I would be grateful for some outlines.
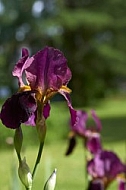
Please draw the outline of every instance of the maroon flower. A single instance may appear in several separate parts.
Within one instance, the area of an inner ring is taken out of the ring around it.
[[[38,106],[42,108],[43,115],[46,119],[49,115],[50,109],[49,102],[50,98],[57,93],[61,94],[66,98],[71,114],[74,112],[70,101],[69,94],[72,91],[66,86],[71,78],[71,72],[67,65],[67,61],[62,52],[57,49],[50,47],[45,47],[45,48],[34,55],[35,56],[29,57],[28,49],[22,49],[22,57],[17,63],[14,68],[12,74],[18,78],[19,92],[7,100],[2,107],[0,116],[3,124],[7,127],[12,128],[16,128],[20,126],[20,124],[25,122],[27,124],[35,125],[36,116],[36,112],[39,111]],[[28,82],[26,85],[24,81]]]
[[[0,116],[1,119],[3,124],[7,127],[12,128],[17,128],[21,125],[20,124],[25,122],[30,118],[31,118],[33,114],[36,110],[36,105],[34,95],[31,91],[27,91],[29,92],[24,92],[15,94],[10,98],[6,100],[6,101],[2,107],[1,113]]]
[[[87,123],[88,117],[89,117],[87,112],[81,110],[77,110],[76,113],[76,122],[72,123],[71,121],[71,130],[75,132],[78,135],[83,137],[88,136],[86,135],[90,132],[88,131],[95,132],[100,132],[102,128],[101,122],[97,115],[96,114],[94,110],[91,110],[91,114],[93,121],[94,119],[95,124],[92,128],[92,126],[89,126],[87,129]]]
[[[97,154],[95,154],[94,158],[89,161],[88,162],[87,168],[89,175],[91,175],[94,180],[97,179],[102,179],[104,183],[104,187],[107,187],[111,181],[115,179],[116,178],[118,174],[124,173],[126,170],[126,166],[125,166],[114,152],[102,150]]]
[[[75,111],[74,109],[74,113],[73,114],[71,114],[75,116],[73,117],[75,120],[72,119],[70,123],[70,129],[69,144],[66,154],[67,155],[69,155],[73,150],[76,144],[76,137],[77,135],[84,139],[86,148],[92,153],[94,154],[101,150],[102,147],[101,146],[100,136],[99,132],[101,131],[102,127],[100,119],[99,119],[94,110],[91,110],[91,115],[93,120],[95,124],[92,128],[92,126],[87,127],[87,125],[88,117],[89,117],[87,112],[80,110]]]

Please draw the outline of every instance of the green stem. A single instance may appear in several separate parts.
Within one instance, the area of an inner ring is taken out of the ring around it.
[[[18,158],[20,164],[21,161],[21,156],[18,152],[17,155]]]
[[[34,178],[34,177],[36,170],[38,164],[39,164],[41,157],[44,144],[44,142],[40,142],[40,144],[37,157],[36,160],[32,174],[32,178]]]

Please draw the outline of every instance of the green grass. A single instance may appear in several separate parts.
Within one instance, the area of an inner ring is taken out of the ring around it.
[[[56,190],[73,190],[77,189],[80,190],[84,189],[85,184],[84,175],[84,152],[82,144],[81,139],[78,139],[78,144],[72,155],[68,157],[65,156],[65,152],[67,147],[67,140],[69,117],[69,113],[65,102],[61,103],[52,103],[51,115],[47,122],[47,135],[42,158],[41,162],[37,171],[36,177],[33,185],[33,189],[43,189],[43,184],[54,168],[58,168],[57,177],[57,181]],[[99,102],[94,108],[101,119],[103,127],[102,136],[103,146],[107,149],[115,151],[124,162],[126,157],[125,146],[124,142],[126,139],[126,99],[110,99]],[[13,150],[13,146],[6,143],[6,139],[8,136],[13,138],[14,132],[15,131],[7,129],[1,125],[0,128],[0,145],[1,149],[0,152],[0,173],[2,177],[0,180],[0,189],[5,190],[18,190],[18,188],[14,189],[14,186],[12,189],[12,181],[16,178],[15,172],[17,165],[17,159],[15,155]],[[23,148],[23,153],[26,157],[28,162],[31,169],[32,170],[35,161],[37,150],[38,141],[37,134],[35,128],[23,126],[24,139]],[[109,190],[117,189],[116,187],[116,183],[114,183],[110,186]],[[24,190],[25,189],[21,186],[20,190]],[[84,109],[88,110],[91,108],[86,108]],[[16,185],[18,186],[18,182]]]
[[[46,180],[55,167],[58,170],[57,175],[57,182],[56,189],[64,190],[73,190],[77,189],[79,190],[84,189],[85,184],[84,177],[84,154],[82,144],[80,140],[77,146],[77,147],[73,153],[73,154],[68,157],[65,156],[66,144],[64,143],[53,143],[50,145],[45,145],[45,146],[41,162],[37,170],[36,177],[33,185],[33,189],[43,189],[43,185]],[[12,170],[16,169],[17,163],[17,159],[13,151],[2,151],[1,153],[0,162],[2,163],[0,166],[0,172],[2,175],[1,181],[0,182],[0,186],[2,190],[12,190],[8,187],[12,186],[13,178],[15,176],[14,171],[12,173]],[[37,151],[37,147],[31,148],[32,147],[27,147],[24,154],[26,157],[30,167],[32,169],[33,167]],[[115,149],[114,149],[116,153],[120,152],[119,157],[124,158],[122,143],[118,143],[117,145],[115,142]],[[112,189],[116,189],[116,183],[113,183],[109,189],[114,190]],[[20,189],[25,190],[21,185],[20,181],[19,184],[22,188]],[[106,148],[110,148],[109,146],[106,146]],[[18,190],[18,188],[15,189]]]

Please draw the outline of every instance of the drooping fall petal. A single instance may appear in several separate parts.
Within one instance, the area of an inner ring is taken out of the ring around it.
[[[70,112],[70,117],[71,115],[70,123],[73,125],[71,126],[75,126],[77,121],[77,112],[72,106],[72,105],[69,93],[64,92],[63,90],[59,90],[58,92],[62,95],[63,95],[65,99],[67,102],[68,107]]]
[[[71,154],[73,151],[76,145],[76,139],[74,135],[75,134],[70,134],[69,136],[69,140],[68,138],[69,142],[65,155],[67,155],[67,156]]]
[[[28,121],[28,120],[32,115],[35,112],[36,108],[36,103],[34,97],[34,95],[29,91],[27,92],[19,93],[15,94],[10,98],[6,100],[6,101],[2,107],[1,113],[0,115],[2,122],[6,127],[14,129],[19,127],[21,123]]]
[[[117,174],[121,173],[125,171],[125,166],[117,156],[114,152],[108,151],[102,150],[104,151],[102,151],[94,156],[94,158],[89,161],[88,164],[87,168],[90,175],[95,178],[98,177],[105,177],[109,179],[114,179],[117,175]]]

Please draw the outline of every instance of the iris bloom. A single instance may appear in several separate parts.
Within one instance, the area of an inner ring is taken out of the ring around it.
[[[84,141],[87,149],[94,154],[95,153],[96,153],[100,150],[101,150],[100,133],[100,132],[102,128],[101,122],[96,113],[94,110],[91,110],[91,115],[93,120],[95,124],[96,125],[87,127],[88,117],[88,113],[84,111],[80,110],[77,110],[76,113],[76,121],[70,123],[70,129],[69,144],[68,149],[66,153],[66,155],[69,155],[72,151],[74,148],[76,144],[76,136],[80,136]]]
[[[106,189],[110,183],[110,182],[114,180],[118,175],[119,174],[126,172],[126,165],[122,163],[120,159],[118,158],[116,154],[110,151],[107,151],[103,150],[97,154],[95,154],[94,158],[92,158],[89,162],[88,160],[87,168],[88,172],[93,179],[92,182],[98,179],[102,180],[102,181],[104,185],[104,189]]]
[[[19,90],[16,94],[12,95],[12,97],[6,100],[2,108],[0,115],[2,122],[6,127],[15,129],[19,127],[21,123],[29,124],[34,126],[36,121],[36,116],[37,114],[41,115],[42,114],[46,119],[49,115],[50,108],[49,101],[51,97],[58,93],[62,94],[66,98],[71,115],[75,112],[74,111],[71,105],[69,94],[72,91],[66,86],[71,78],[71,72],[67,65],[67,61],[62,52],[57,49],[50,47],[46,47],[41,50],[31,57],[29,57],[28,49],[22,49],[22,58],[18,61],[13,70],[12,75],[18,78]],[[75,120],[74,115],[72,120]]]

